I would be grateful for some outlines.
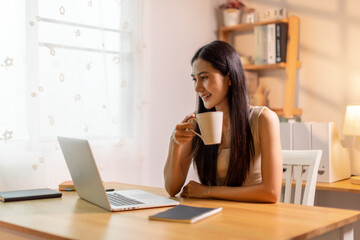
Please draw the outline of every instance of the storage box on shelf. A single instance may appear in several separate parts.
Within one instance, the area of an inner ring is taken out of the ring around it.
[[[331,122],[304,122],[300,123],[296,122],[281,122],[280,127],[282,149],[287,150],[315,150],[319,149],[323,150],[322,156],[318,172],[317,181],[329,183],[345,179],[350,177],[350,162],[349,149],[342,146],[335,123]]]

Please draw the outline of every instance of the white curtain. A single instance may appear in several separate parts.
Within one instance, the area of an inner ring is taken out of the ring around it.
[[[18,0],[14,1],[0,0],[0,83],[0,191],[5,190],[41,187],[56,187],[62,180],[69,180],[69,175],[55,136],[68,136],[89,139],[95,153],[103,162],[100,167],[110,179],[116,175],[113,161],[109,161],[109,152],[104,151],[104,146],[111,147],[113,153],[121,154],[125,151],[128,156],[140,153],[135,149],[141,149],[141,113],[143,101],[141,89],[141,0]]]

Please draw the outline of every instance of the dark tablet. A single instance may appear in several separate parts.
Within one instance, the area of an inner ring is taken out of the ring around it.
[[[20,190],[16,191],[0,192],[0,200],[4,202],[18,201],[27,200],[39,199],[50,198],[61,197],[62,193],[59,192],[51,189],[45,188],[40,189]]]

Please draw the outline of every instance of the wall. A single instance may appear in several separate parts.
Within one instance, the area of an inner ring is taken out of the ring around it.
[[[147,0],[145,6],[146,27],[145,31],[146,53],[146,63],[145,79],[149,92],[148,119],[149,149],[148,160],[148,175],[145,179],[144,183],[163,187],[162,171],[166,158],[169,138],[174,127],[185,115],[193,110],[195,106],[195,98],[190,77],[191,68],[189,62],[192,55],[198,47],[217,38],[217,24],[216,17],[219,17],[217,6],[220,0],[175,1],[157,0]],[[300,19],[299,56],[302,66],[298,72],[295,104],[303,110],[302,121],[334,121],[341,133],[346,104],[360,104],[360,96],[357,92],[360,88],[360,62],[356,59],[360,54],[360,12],[356,11],[360,6],[360,2],[355,0],[324,0],[318,1],[302,0],[251,0],[243,2],[262,13],[267,9],[285,7],[290,15],[297,15]],[[284,70],[276,70],[262,74],[261,80],[269,91],[268,99],[270,107],[281,107],[283,99],[283,82],[285,75]],[[236,49],[252,49],[253,43],[251,37],[245,35],[243,40],[236,39]]]
[[[144,41],[146,45],[144,50],[145,58],[144,66],[145,66],[144,82],[147,93],[146,119],[147,125],[146,129],[148,136],[148,152],[147,163],[148,175],[145,177],[144,184],[159,186],[163,187],[163,167],[166,160],[169,141],[171,135],[177,123],[181,122],[185,116],[195,110],[196,103],[196,99],[191,76],[191,69],[190,60],[197,49],[203,45],[211,41],[216,39],[217,23],[214,17],[216,5],[214,1],[204,0],[186,0],[180,1],[170,0],[145,0],[144,17],[145,29],[144,34]]]
[[[360,53],[360,47],[358,43],[360,39],[360,12],[355,10],[360,8],[360,1],[351,0],[309,1],[284,0],[274,1],[258,0],[254,1],[244,1],[249,6],[253,7],[261,13],[268,9],[285,7],[288,11],[288,15],[297,15],[300,19],[299,50],[299,59],[302,65],[297,74],[296,96],[295,100],[296,106],[303,109],[302,121],[334,121],[341,135],[346,105],[351,104],[360,104],[360,96],[357,91],[360,87],[360,74],[358,57]],[[269,105],[276,108],[282,106],[283,98],[283,80],[285,75],[283,70],[264,72],[261,80],[269,92]],[[344,145],[350,147],[350,158],[355,173],[360,171],[358,164],[354,164],[358,160],[360,148],[354,146],[351,137],[342,136]],[[236,41],[239,48],[243,44],[253,44],[248,40],[243,42]]]
[[[360,77],[359,64],[357,57],[360,53],[360,47],[357,42],[360,38],[360,12],[355,10],[360,7],[360,2],[352,0],[343,1],[339,0],[321,1],[311,1],[281,0],[275,1],[256,0],[252,1],[244,1],[250,6],[263,13],[267,9],[285,7],[288,11],[289,15],[297,15],[300,19],[299,50],[299,58],[302,64],[301,68],[298,72],[297,96],[296,100],[297,106],[303,109],[302,121],[334,121],[340,130],[342,129],[343,119],[346,105],[353,103],[360,104],[360,97],[356,89],[360,89],[360,83],[358,78]],[[269,100],[271,106],[278,106],[282,104],[282,91],[283,89],[282,82],[277,78],[282,76],[281,73],[276,73],[266,78],[266,82],[270,89]]]

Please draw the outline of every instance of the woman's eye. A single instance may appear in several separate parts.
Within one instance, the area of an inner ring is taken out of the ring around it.
[[[192,78],[193,81],[196,82],[196,78]]]
[[[201,76],[202,80],[204,80],[208,78],[207,76]]]

